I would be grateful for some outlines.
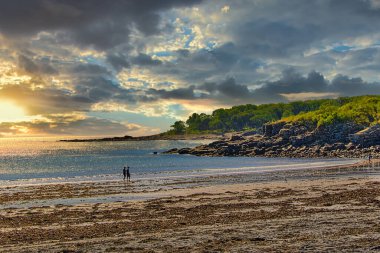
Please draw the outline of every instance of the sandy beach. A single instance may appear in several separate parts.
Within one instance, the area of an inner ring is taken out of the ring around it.
[[[128,183],[121,181],[84,182],[57,184],[7,186],[0,188],[0,252],[7,252],[380,252],[380,168],[355,165],[351,166],[322,168],[271,173],[227,175],[182,179],[135,181]]]

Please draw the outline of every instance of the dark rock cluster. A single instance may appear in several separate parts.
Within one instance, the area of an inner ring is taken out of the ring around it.
[[[363,146],[368,147],[366,146],[371,146],[378,145],[380,142],[380,124],[378,124],[371,127],[367,128],[362,131],[356,133],[352,135],[350,135],[350,139],[354,144]]]
[[[282,121],[263,125],[262,134],[248,135],[245,133],[234,135],[229,138],[213,142],[207,145],[203,145],[193,148],[173,149],[166,152],[167,153],[188,154],[200,156],[254,156],[277,157],[347,157],[357,158],[371,155],[375,158],[380,158],[380,125],[378,124],[367,128],[361,125],[353,123],[340,123],[326,126],[318,127],[312,124],[302,123],[287,123]]]

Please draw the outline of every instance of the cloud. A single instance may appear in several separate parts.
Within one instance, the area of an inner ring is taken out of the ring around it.
[[[353,96],[369,94],[380,94],[380,83],[369,83],[365,82],[360,78],[350,78],[346,76],[338,75],[331,81],[327,80],[322,74],[314,71],[310,72],[306,77],[292,70],[284,71],[282,78],[277,81],[265,83],[262,87],[252,91],[252,94],[255,99],[262,102],[266,102],[265,99],[270,102],[286,101],[289,96],[296,96],[296,94],[304,95],[304,98],[308,99],[325,97],[348,96]],[[280,98],[281,95],[284,98]]]
[[[205,83],[197,87],[199,89],[209,93],[208,97],[232,105],[239,103],[241,104],[246,103],[260,104],[265,103],[293,101],[295,98],[302,99],[312,99],[328,97],[347,96],[353,96],[369,94],[380,94],[380,83],[371,83],[365,82],[360,78],[349,78],[348,76],[338,75],[331,81],[327,80],[321,73],[314,71],[310,72],[306,77],[292,69],[286,69],[279,80],[262,83],[260,88],[250,89],[246,86],[241,84],[237,84],[234,78],[228,78],[220,83]]]
[[[191,86],[187,88],[181,88],[169,90],[161,89],[158,90],[154,89],[149,89],[147,92],[148,95],[153,95],[154,97],[158,97],[162,99],[195,99],[196,97],[194,91],[195,86]]]
[[[112,74],[110,70],[103,66],[95,64],[89,63],[79,63],[79,64],[72,66],[74,67],[70,70],[70,74],[72,74],[76,76],[84,75],[85,76],[112,76]]]
[[[162,64],[162,61],[155,59],[154,59],[150,56],[146,54],[140,53],[140,54],[132,59],[132,63],[137,64],[135,65],[146,66],[154,66]]]
[[[219,82],[229,76],[234,76],[237,81],[245,84],[273,80],[280,77],[285,69],[292,67],[305,74],[314,69],[331,77],[339,73],[346,75],[362,76],[363,80],[368,76],[372,82],[377,79],[375,67],[379,65],[380,59],[374,58],[372,65],[359,64],[365,69],[355,68],[355,63],[349,63],[347,55],[353,53],[364,46],[369,51],[377,46],[380,39],[380,32],[375,26],[371,25],[380,21],[380,9],[374,7],[373,1],[367,0],[351,0],[343,2],[337,1],[320,1],[312,2],[295,0],[285,1],[273,0],[269,1],[243,0],[231,1],[205,2],[195,11],[191,12],[178,11],[185,30],[195,26],[200,27],[207,40],[212,39],[215,43],[208,48],[190,49],[185,57],[179,56],[175,60],[175,64],[165,64],[156,70],[157,73],[164,73],[173,75],[191,84],[202,80]],[[341,46],[346,46],[348,51],[344,53],[332,50]],[[220,12],[226,5],[229,9],[228,13]]]
[[[58,72],[51,64],[49,58],[44,58],[37,61],[32,60],[28,57],[24,55],[20,54],[18,57],[18,66],[23,70],[30,74],[47,74],[51,75],[53,74],[57,74]]]
[[[146,65],[145,67],[151,70],[155,75],[168,75],[184,81],[191,84],[200,82],[205,80],[212,81],[216,79],[220,80],[230,73],[239,61],[242,57],[234,52],[235,48],[232,43],[228,43],[212,50],[207,50],[203,49],[192,52],[188,50],[179,50],[174,52],[177,58],[176,58],[175,62],[167,61],[152,67]],[[249,70],[252,70],[251,65]],[[243,68],[245,66],[238,66]]]
[[[118,72],[124,68],[128,68],[131,66],[129,61],[128,60],[128,56],[121,54],[114,53],[112,54],[107,55],[107,61],[112,65],[114,69]]]
[[[69,93],[71,92],[58,89],[48,88],[32,88],[32,86],[23,84],[25,85],[9,85],[3,86],[0,90],[0,98],[5,99],[9,99],[13,101],[24,108],[28,115],[44,115],[60,113],[67,113],[75,111],[84,111],[88,110],[93,102],[90,98],[83,96]]]
[[[379,10],[373,9],[369,1],[348,0],[343,2],[339,1],[307,2],[295,0],[285,1],[271,1],[261,2],[254,5],[250,5],[245,1],[236,1],[234,10],[238,9],[231,17],[231,21],[227,23],[226,32],[232,33],[233,40],[238,47],[245,52],[259,56],[271,56],[277,58],[285,57],[291,54],[298,54],[314,46],[328,45],[330,43],[352,39],[352,37],[357,37],[379,32],[374,26],[368,25],[380,21]],[[293,13],[289,16],[285,13]]]
[[[284,102],[288,100],[369,94],[379,94],[380,32],[376,25],[380,20],[378,0],[317,1],[245,0],[228,1],[174,0],[143,0],[139,1],[125,0],[104,1],[100,0],[16,0],[18,1],[0,1],[0,98],[10,99],[26,110],[29,115],[49,116],[59,114],[124,111],[170,118],[182,118],[192,111],[207,111],[211,108],[248,103]],[[21,132],[26,129],[21,125],[13,130]],[[89,118],[82,123],[91,129]],[[63,119],[53,119],[59,122],[68,122]]]
[[[251,97],[250,92],[247,87],[248,86],[237,84],[234,78],[230,77],[218,84],[209,82],[199,86],[198,89],[207,91],[209,93],[213,95],[215,96],[213,97],[221,96],[222,100],[224,96],[226,98],[239,99],[245,99]]]
[[[302,92],[298,93],[295,93],[279,94],[284,97],[285,97],[287,101],[298,101],[309,100],[327,98],[335,98],[339,97],[339,94],[338,93],[326,92],[322,93],[312,92]]]
[[[55,33],[56,37],[59,42],[68,44],[72,43],[85,47],[92,46],[100,50],[105,50],[128,42],[129,36],[135,28],[145,35],[152,35],[160,32],[160,19],[159,12],[173,8],[189,6],[200,3],[202,0],[187,0],[183,1],[169,0],[158,1],[150,0],[133,1],[127,0],[101,1],[103,0],[84,0],[80,1],[70,0],[49,1],[41,0],[21,0],[13,2],[5,2],[3,0],[0,4],[0,31],[6,36],[12,38],[29,37],[37,34],[42,31],[46,32]]]
[[[97,136],[101,135],[106,136],[123,135],[141,135],[145,133],[157,133],[159,129],[155,129],[136,124],[122,123],[120,122],[92,117],[88,117],[78,114],[80,115],[51,115],[38,120],[19,122],[12,122],[0,123],[0,136],[8,136],[21,135],[26,136],[51,135],[90,136]]]
[[[360,78],[349,78],[348,76],[338,75],[331,81],[330,87],[329,85],[328,90],[332,91],[333,92],[338,92],[340,95],[345,96],[368,95],[369,94],[380,94],[380,83],[369,83],[364,81]]]
[[[337,75],[330,81],[320,72],[312,71],[305,76],[293,69],[287,69],[283,71],[281,78],[275,81],[269,81],[261,83],[259,87],[253,88],[247,85],[237,83],[236,79],[232,77],[228,77],[220,82],[206,82],[198,86],[193,85],[186,88],[162,89],[155,89],[151,88],[146,91],[147,96],[149,97],[151,102],[163,99],[178,100],[198,100],[197,104],[202,100],[211,100],[216,104],[233,105],[247,103],[261,104],[266,103],[292,101],[296,99],[313,99],[329,97],[346,96],[354,96],[368,94],[380,94],[380,83],[376,82],[372,83],[365,82],[360,78],[351,78],[347,76]]]

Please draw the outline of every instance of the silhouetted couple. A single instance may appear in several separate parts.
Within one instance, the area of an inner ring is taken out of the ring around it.
[[[123,177],[124,181],[127,177],[127,181],[130,181],[130,169],[129,171],[130,167],[128,166],[126,167],[124,167],[123,169],[123,173],[124,179]]]

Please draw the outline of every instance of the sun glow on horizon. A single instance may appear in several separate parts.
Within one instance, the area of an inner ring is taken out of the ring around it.
[[[22,107],[18,106],[12,102],[10,101],[0,101],[0,123],[5,122],[14,122],[25,121],[30,119],[31,118],[27,116],[25,111]]]

